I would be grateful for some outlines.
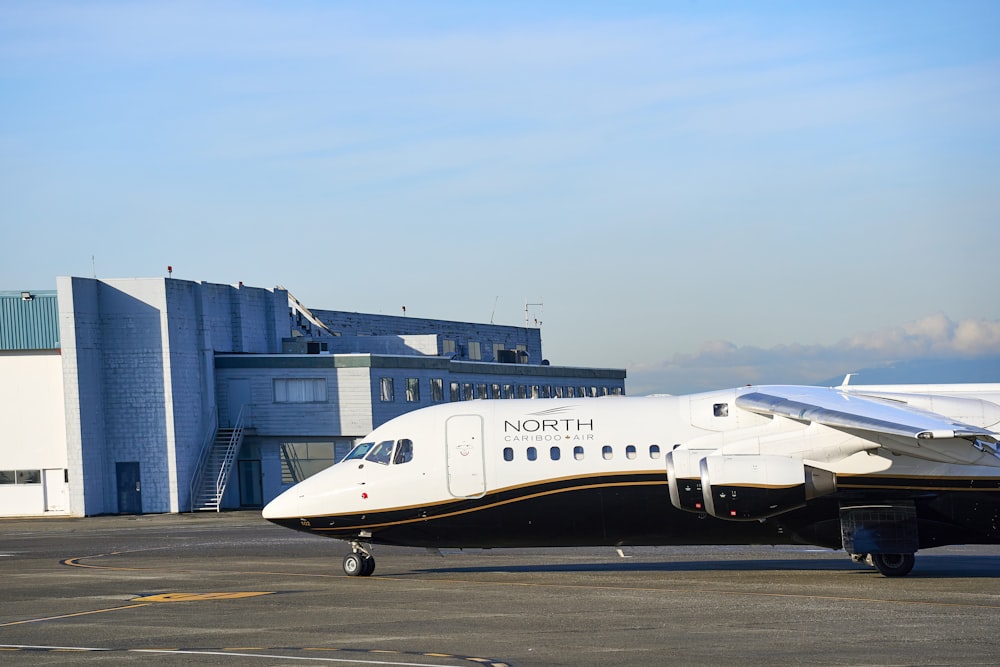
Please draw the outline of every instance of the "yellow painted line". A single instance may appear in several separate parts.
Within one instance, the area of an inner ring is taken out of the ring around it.
[[[157,602],[180,602],[231,599],[238,599],[273,594],[273,592],[214,592],[210,593],[168,593],[139,597],[132,601]]]
[[[5,623],[0,624],[0,627],[4,627],[32,623],[69,618],[77,617],[94,614],[117,611],[147,606],[150,603],[144,603],[140,604],[135,604],[118,607],[87,611],[61,615],[55,616],[24,620]]]

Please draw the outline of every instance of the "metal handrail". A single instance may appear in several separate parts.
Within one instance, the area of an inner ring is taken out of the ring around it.
[[[244,404],[241,408],[233,428],[216,482],[216,493],[217,505],[216,510],[220,512],[222,496],[228,484],[228,480],[235,459],[242,441],[242,437],[244,428],[244,416],[250,414],[250,404]]]
[[[218,427],[218,420],[217,409],[211,410],[212,418],[207,435],[204,440],[191,482],[189,490],[189,511],[194,511],[194,504],[196,500],[196,494],[200,487],[203,480],[208,459],[213,448],[215,435]]]

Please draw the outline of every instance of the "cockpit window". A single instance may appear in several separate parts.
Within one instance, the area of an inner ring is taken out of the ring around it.
[[[388,465],[392,458],[392,452],[395,441],[382,441],[373,446],[365,459],[372,462],[384,465]]]
[[[402,464],[412,460],[413,454],[413,445],[411,440],[407,439],[402,439],[396,442],[395,454],[393,458],[393,464]]]
[[[341,461],[345,461],[355,459],[363,459],[368,453],[374,445],[376,443],[370,442],[364,442],[355,446]]]

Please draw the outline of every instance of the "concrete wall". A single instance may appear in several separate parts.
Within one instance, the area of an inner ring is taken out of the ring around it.
[[[505,349],[514,350],[519,345],[524,345],[528,354],[528,364],[541,364],[542,360],[540,329],[497,325],[458,322],[443,320],[356,313],[313,309],[312,313],[337,334],[355,336],[393,336],[429,334],[438,335],[439,349],[432,354],[443,354],[441,343],[446,340],[456,341],[458,358],[468,359],[468,342],[473,341],[480,342],[482,354],[481,361],[488,362],[496,361],[493,357],[493,343],[502,344]]]
[[[101,280],[62,277],[57,280],[63,348],[67,455],[75,510],[88,515],[121,511],[118,493],[117,463],[139,463],[142,512],[178,512],[188,507],[190,482],[201,448],[212,429],[216,407],[213,352],[279,352],[281,339],[290,335],[286,293],[261,289],[207,284],[161,278]]]

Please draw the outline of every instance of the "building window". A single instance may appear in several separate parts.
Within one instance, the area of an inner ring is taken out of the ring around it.
[[[444,339],[442,342],[442,352],[443,356],[453,356],[456,352],[456,340]]]
[[[275,403],[318,403],[327,401],[327,387],[325,378],[274,378],[273,383],[273,399]]]
[[[554,387],[555,397],[558,398],[563,398],[564,396],[564,388],[561,386],[556,386]]]
[[[512,399],[516,397],[515,392],[513,384],[503,384],[503,398],[508,399]]]
[[[483,399],[488,399],[487,387],[487,383],[478,383],[476,386],[476,393],[478,398]]]
[[[492,343],[493,355],[493,362],[500,362],[500,352],[506,349],[503,343]]]
[[[419,380],[418,378],[406,378],[406,402],[420,402]]]
[[[517,387],[517,398],[522,399],[526,398],[526,386],[520,383]]]
[[[461,400],[461,393],[460,386],[458,382],[450,382],[450,394],[449,399],[452,403]]]
[[[490,387],[490,399],[501,399],[501,388],[499,383],[492,383]]]
[[[530,398],[534,399],[538,399],[540,396],[540,385],[532,385],[530,389]]]
[[[443,380],[440,378],[433,378],[430,380],[431,394],[431,399],[435,402],[441,402],[444,400],[443,387]]]
[[[0,485],[10,484],[23,485],[28,485],[41,484],[41,470],[2,470],[0,473]]]
[[[337,457],[336,446],[335,442],[281,442],[279,448],[281,467],[281,480],[283,485],[287,485],[297,483],[333,465]]]
[[[576,390],[574,386],[568,386],[567,389],[567,394],[566,394],[568,398],[575,398],[576,396]]]
[[[463,383],[462,388],[462,400],[466,401],[470,401],[474,399],[474,394],[473,385],[470,383]]]
[[[476,341],[469,341],[468,345],[469,357],[470,360],[481,360],[482,357],[481,352],[481,346],[480,342]]]
[[[393,378],[389,377],[382,377],[380,380],[380,400],[383,402],[390,402],[394,401],[394,387]]]

